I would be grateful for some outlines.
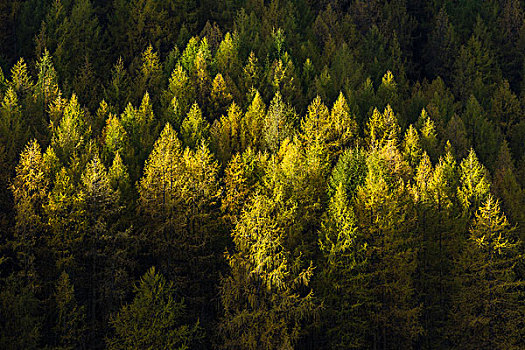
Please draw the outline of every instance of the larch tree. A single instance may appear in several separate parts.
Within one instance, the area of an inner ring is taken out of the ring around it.
[[[64,270],[58,279],[54,295],[56,312],[56,323],[54,330],[56,349],[74,349],[82,346],[85,340],[86,322],[85,308],[78,305],[75,294],[75,289],[71,282],[68,274]]]
[[[163,93],[163,97],[162,101],[164,109],[164,113],[168,116],[164,117],[171,123],[173,123],[174,128],[179,129],[183,119],[183,117],[189,110],[191,106],[189,105],[196,99],[195,90],[195,86],[191,83],[187,72],[179,62],[175,67],[169,79],[168,88]]]
[[[280,148],[281,142],[292,135],[292,128],[296,117],[295,112],[290,105],[283,101],[283,96],[277,91],[269,106],[264,121],[264,127],[263,132],[266,149],[271,152],[275,152]]]
[[[417,303],[413,278],[417,267],[417,237],[411,236],[414,225],[411,210],[410,198],[403,180],[389,166],[389,161],[379,152],[374,152],[367,157],[367,173],[364,183],[358,189],[356,201],[356,212],[358,227],[368,245],[366,257],[368,261],[363,270],[363,283],[369,296],[363,308],[367,311],[361,316],[362,320],[370,322],[364,339],[376,347],[385,349],[392,344],[409,349],[422,332],[420,321],[421,306]]]
[[[138,205],[139,212],[144,221],[150,223],[143,228],[144,237],[161,272],[178,285],[193,313],[199,314],[202,322],[206,323],[214,311],[210,302],[213,295],[217,270],[221,267],[219,253],[224,247],[224,241],[221,234],[221,226],[218,220],[220,187],[218,181],[218,165],[205,145],[201,144],[194,150],[188,148],[184,150],[174,131],[168,123],[156,143],[146,163],[143,176],[140,181],[138,189],[139,194]]]
[[[211,89],[208,101],[209,111],[211,120],[219,119],[221,115],[225,114],[228,106],[231,104],[233,98],[231,93],[230,88],[226,83],[221,73],[218,73],[215,77],[212,82]]]
[[[408,163],[412,169],[415,169],[419,163],[422,155],[422,151],[420,139],[419,134],[416,128],[411,124],[408,128],[405,134],[402,144],[402,153],[404,158]]]
[[[461,161],[459,170],[460,182],[457,192],[457,197],[463,209],[472,215],[486,198],[489,193],[490,183],[487,177],[487,171],[479,161],[473,149],[471,149],[467,157]]]
[[[250,147],[256,150],[264,150],[264,122],[266,114],[266,107],[259,92],[255,91],[253,98],[244,116],[241,120],[241,147],[244,149]]]
[[[357,221],[345,183],[341,180],[330,199],[319,234],[319,242],[322,255],[317,289],[326,304],[323,313],[323,325],[326,329],[326,338],[331,348],[338,349],[361,348],[367,343],[366,335],[367,329],[370,325],[365,316],[365,306],[370,299],[370,295],[366,287],[366,277],[363,273],[367,263],[367,243],[357,227]],[[332,180],[337,180],[336,173],[332,175]]]
[[[301,323],[311,317],[314,308],[313,295],[308,286],[314,267],[301,264],[300,257],[295,255],[287,243],[286,225],[290,225],[290,220],[294,217],[293,208],[279,208],[283,205],[263,195],[256,195],[245,210],[232,233],[235,250],[226,255],[231,271],[221,282],[221,299],[225,313],[219,326],[225,349],[273,349],[277,347],[284,349],[293,349],[301,334]]]
[[[42,249],[45,245],[45,239],[47,231],[43,207],[47,200],[47,194],[49,190],[50,180],[46,175],[44,161],[40,145],[34,140],[26,146],[21,155],[19,163],[16,168],[16,174],[10,188],[13,194],[16,217],[16,222],[14,230],[14,250],[18,256],[22,270],[26,280],[33,288],[37,287],[40,279],[37,272],[39,267],[37,259]]]
[[[193,325],[183,323],[186,316],[186,310],[184,300],[175,299],[176,290],[174,284],[165,279],[153,266],[142,277],[135,287],[135,296],[132,303],[123,306],[119,312],[113,315],[110,322],[116,333],[107,339],[108,348],[113,350],[144,349],[170,349],[185,350],[190,348],[198,330],[198,323]]]
[[[194,149],[198,147],[201,142],[208,142],[209,132],[210,127],[208,121],[204,117],[202,112],[198,104],[194,103],[192,106],[185,119],[183,120],[181,128],[181,137],[183,142],[185,146]]]
[[[381,148],[390,142],[396,144],[399,140],[400,127],[397,118],[389,104],[387,106],[382,114],[375,108],[367,124],[366,134],[370,147],[377,147]]]
[[[514,229],[508,222],[505,216],[500,209],[499,202],[489,194],[482,203],[476,213],[469,231],[469,238],[459,259],[456,264],[455,274],[459,288],[457,292],[453,297],[453,306],[451,310],[452,335],[454,340],[454,345],[467,349],[492,349],[496,348],[517,349],[523,347],[523,329],[522,325],[525,309],[521,301],[524,283],[517,278],[515,268],[518,261],[522,259],[519,252],[521,244],[515,236]]]
[[[210,136],[212,145],[215,150],[218,159],[222,164],[226,165],[232,156],[233,155],[238,152],[243,151],[241,139],[242,128],[242,118],[243,114],[239,107],[233,102],[228,109],[227,114],[222,116],[220,120],[216,120],[210,131]]]

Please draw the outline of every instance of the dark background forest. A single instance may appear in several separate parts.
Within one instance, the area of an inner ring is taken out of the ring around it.
[[[525,59],[525,2],[521,0],[269,0],[0,0],[0,349],[525,349],[525,342]]]

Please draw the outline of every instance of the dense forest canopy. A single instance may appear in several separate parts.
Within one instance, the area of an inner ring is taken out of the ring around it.
[[[525,345],[525,4],[524,0],[369,0],[128,0],[0,0],[0,349],[524,349]]]

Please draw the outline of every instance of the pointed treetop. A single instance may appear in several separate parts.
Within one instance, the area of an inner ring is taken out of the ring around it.
[[[238,36],[235,32],[231,35],[228,31],[224,37],[220,44],[216,54],[217,67],[219,71],[224,72],[230,72],[234,69],[233,65],[237,64],[238,56]]]
[[[161,69],[160,65],[160,61],[157,53],[153,49],[151,43],[142,54],[142,58],[141,73],[146,77],[159,73]]]
[[[16,168],[16,175],[11,186],[14,196],[15,202],[21,200],[24,196],[29,198],[36,194],[41,190],[46,188],[48,184],[48,180],[44,171],[43,157],[41,148],[38,142],[34,139],[27,144],[20,156],[20,160]]]
[[[181,137],[186,147],[194,148],[202,141],[206,141],[209,135],[209,124],[203,116],[200,108],[197,103],[194,103],[185,119],[183,120],[181,128]]]
[[[510,226],[505,215],[500,208],[499,201],[493,198],[492,194],[488,194],[487,198],[476,213],[474,223],[470,230],[471,238],[479,249],[486,251],[502,254],[506,250],[515,246],[515,245],[511,240],[511,235],[514,230],[514,228]]]
[[[281,93],[277,91],[268,108],[264,121],[264,139],[266,148],[275,153],[279,148],[282,141],[291,136],[293,131],[292,126],[296,116],[293,108],[284,102]]]
[[[471,149],[467,157],[463,159],[460,165],[460,186],[457,191],[457,195],[460,202],[464,209],[473,211],[474,210],[481,205],[489,193],[490,184],[487,178],[487,171],[479,161],[473,149]]]
[[[138,115],[138,121],[142,124],[147,124],[151,123],[154,119],[153,108],[150,99],[149,93],[146,91],[144,95],[140,106],[138,112],[137,117]]]
[[[52,60],[52,58],[47,49],[45,49],[43,54],[37,63],[38,76],[38,80],[34,87],[34,98],[42,98],[45,106],[58,95],[59,91],[57,75]]]
[[[119,190],[121,195],[125,195],[127,191],[130,187],[130,182],[128,170],[121,157],[119,151],[115,155],[114,159],[108,173],[110,184],[112,189],[116,191]]]
[[[433,169],[432,164],[428,156],[425,151],[421,158],[421,160],[417,168],[415,178],[417,189],[417,198],[423,201],[427,201],[430,197],[429,190],[427,189],[430,185],[433,175]]]
[[[367,125],[367,132],[370,144],[374,147],[382,147],[389,143],[397,143],[400,130],[397,119],[390,105],[387,106],[382,114],[375,108]]]
[[[18,104],[18,99],[17,95],[15,91],[12,87],[9,87],[5,94],[4,98],[1,104],[1,109],[5,112],[9,112],[13,113],[18,111],[21,108]]]
[[[326,133],[329,131],[329,111],[318,94],[308,107],[307,114],[301,122],[301,126],[302,138],[308,143],[316,143],[323,142],[327,137]]]
[[[12,67],[11,72],[11,80],[8,84],[18,93],[23,93],[27,92],[32,88],[33,84],[29,75],[28,71],[27,66],[23,58],[20,58],[18,62]]]

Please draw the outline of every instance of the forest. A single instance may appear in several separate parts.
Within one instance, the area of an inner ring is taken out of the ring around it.
[[[477,349],[525,349],[525,0],[110,0],[0,0],[0,349],[247,349]]]

